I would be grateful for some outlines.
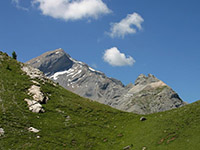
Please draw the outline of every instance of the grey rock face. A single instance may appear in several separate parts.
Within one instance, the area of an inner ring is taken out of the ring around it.
[[[27,62],[27,64],[31,64],[32,67],[37,68],[40,70],[41,70],[46,74],[50,75],[62,70],[66,70],[72,67],[73,63],[74,62],[70,60],[70,56],[63,51],[65,50],[59,49],[58,49],[54,51],[50,51],[38,57]]]
[[[42,103],[43,102],[45,98],[44,99],[44,94],[40,91],[40,87],[35,85],[32,85],[31,88],[28,89],[29,93],[29,95],[32,95],[34,100],[39,102]]]
[[[39,69],[35,68],[32,67],[28,65],[23,65],[23,63],[21,68],[23,72],[24,71],[31,79],[39,79],[44,81],[46,77]]]
[[[119,81],[115,79],[106,77],[105,74],[102,73],[91,68],[87,65],[81,62],[75,61],[74,59],[74,62],[71,68],[66,71],[64,71],[58,72],[48,77],[51,79],[57,82],[62,86],[69,90],[74,92],[77,94],[81,95],[81,96],[89,98],[93,100],[97,100],[97,101],[105,104],[109,104],[110,102],[109,100],[119,96],[123,93],[124,89],[124,85]]]
[[[56,50],[45,53],[40,56],[29,61],[26,63],[39,69],[46,74],[49,78],[58,83],[65,88],[81,96],[97,101],[101,103],[106,104],[118,109],[130,112],[133,112],[141,114],[145,114],[163,111],[182,106],[185,104],[173,90],[164,83],[158,79],[154,76],[150,74],[146,76],[142,74],[137,78],[134,85],[132,84],[125,86],[118,80],[111,78],[106,77],[104,73],[95,70],[83,62],[77,61],[72,58],[61,49]]]
[[[41,104],[37,101],[28,99],[24,99],[24,101],[26,101],[28,105],[30,111],[34,113],[41,113],[45,112],[44,109],[43,109]]]
[[[31,60],[26,63],[34,67],[41,69],[41,71],[45,73],[48,77],[54,81],[59,83],[60,85],[69,90],[84,97],[92,99],[105,104],[111,105],[112,103],[110,100],[121,96],[126,89],[122,83],[118,80],[111,78],[106,77],[104,73],[95,70],[84,63],[79,61],[77,61],[72,58],[61,49],[57,49],[57,50],[49,52],[46,53],[38,57]],[[50,64],[51,68],[56,68],[57,73],[56,71],[49,72],[39,66],[44,66],[43,63],[48,64]],[[65,66],[65,63],[69,64],[70,61],[70,69],[68,64],[66,68],[60,67],[57,68],[52,64],[61,64]],[[58,58],[59,56],[63,58],[67,56],[67,60],[60,59]],[[62,62],[54,62],[56,60]],[[51,63],[48,63],[48,58],[50,62]]]
[[[33,112],[34,113],[44,113],[45,111],[42,106],[41,104],[46,104],[48,100],[48,97],[43,94],[45,93],[42,93],[40,87],[40,83],[36,81],[35,80],[35,79],[39,79],[40,80],[44,82],[42,83],[48,82],[49,79],[38,69],[32,67],[27,65],[21,64],[21,69],[30,77],[33,84],[28,90],[28,95],[32,96],[32,99],[29,99],[25,98],[24,101],[27,102],[29,110]],[[54,84],[55,86],[55,83]]]
[[[177,93],[176,93],[168,86],[166,84],[150,74],[146,77],[145,75],[141,75],[137,78],[134,86],[126,93],[122,96],[120,102],[117,106],[118,109],[124,110],[130,112],[134,112],[140,114],[146,114],[164,111],[183,106],[185,104],[180,98]]]

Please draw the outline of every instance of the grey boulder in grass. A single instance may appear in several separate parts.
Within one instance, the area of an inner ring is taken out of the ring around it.
[[[0,128],[0,136],[3,136],[5,132],[3,128]]]

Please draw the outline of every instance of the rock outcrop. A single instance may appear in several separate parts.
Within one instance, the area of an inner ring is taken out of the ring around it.
[[[32,80],[33,84],[28,90],[28,95],[29,95],[33,98],[31,99],[24,99],[24,101],[26,101],[28,105],[29,110],[35,113],[44,113],[45,111],[42,106],[41,104],[46,104],[48,100],[48,97],[44,95],[41,91],[40,87],[40,83],[39,83],[34,79],[38,79],[42,81],[43,83],[48,81],[48,79],[46,77],[40,70],[27,65],[23,65],[22,63],[22,71],[24,71]]]
[[[45,112],[44,109],[43,109],[41,104],[37,101],[28,99],[24,99],[24,101],[26,101],[28,105],[30,111],[31,111],[35,113],[41,113]]]
[[[31,66],[22,64],[22,69],[21,67],[22,71],[24,71],[31,79],[35,79],[44,80],[46,77],[39,69],[32,67]]]
[[[4,135],[5,132],[3,128],[0,128],[0,137]]]
[[[29,93],[28,94],[32,96],[35,101],[42,103],[46,103],[48,98],[46,98],[42,92],[41,93],[40,86],[33,85],[28,89]]]
[[[145,114],[159,112],[168,110],[180,107],[186,104],[180,99],[180,98],[176,92],[175,92],[168,86],[163,82],[158,79],[154,76],[150,74],[147,76],[141,74],[136,80],[134,85],[128,91],[128,92],[121,96],[116,108],[130,112],[134,112],[140,114]]]
[[[131,84],[124,86],[120,81],[113,78],[109,78],[103,73],[95,70],[84,63],[73,59],[61,49],[56,50],[47,52],[38,57],[31,60],[26,63],[31,66],[39,69],[49,78],[58,83],[65,88],[81,96],[88,98],[124,111],[133,112],[140,114],[146,114],[163,111],[183,106],[185,104],[173,90],[163,82],[158,79],[150,74],[147,76],[141,74],[136,80],[135,84]]]

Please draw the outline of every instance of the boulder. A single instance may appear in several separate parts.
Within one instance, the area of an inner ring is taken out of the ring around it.
[[[35,85],[32,85],[31,88],[28,89],[29,93],[28,94],[32,96],[35,101],[42,103],[44,102],[45,98],[44,94],[40,91],[40,87]]]
[[[40,83],[34,80],[30,80],[36,85],[40,85]]]
[[[39,130],[33,127],[29,127],[28,130],[28,131],[36,133],[37,133],[41,130]]]
[[[3,136],[5,132],[3,128],[0,128],[0,136]]]
[[[25,100],[27,103],[30,111],[34,112],[35,113],[43,113],[44,111],[44,109],[43,109],[41,104],[34,100],[26,99]]]
[[[65,122],[66,121],[67,121],[71,120],[71,117],[70,116],[66,116]]]
[[[147,148],[148,147],[143,147],[142,150],[146,150]]]
[[[40,136],[35,137],[38,139],[40,139]]]
[[[129,145],[125,147],[124,146],[123,150],[127,150],[131,149],[132,145]]]
[[[140,120],[141,121],[143,121],[148,120],[144,117],[141,117]]]

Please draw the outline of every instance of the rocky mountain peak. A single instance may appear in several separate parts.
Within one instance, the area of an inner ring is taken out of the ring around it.
[[[72,58],[62,49],[56,49],[56,50],[45,53],[27,62],[31,66],[39,69],[46,74],[48,78],[58,83],[65,88],[79,95],[99,102],[113,107],[122,110],[141,114],[145,114],[168,110],[174,108],[183,106],[184,102],[178,97],[174,91],[163,82],[155,77],[154,75],[150,74],[146,77],[143,73],[137,78],[134,85],[130,83],[126,86],[123,85],[122,82],[116,79],[107,77],[104,73],[95,70],[84,63],[76,60]]]
[[[145,74],[140,74],[136,80],[135,81],[135,85],[144,85],[156,82],[161,81],[154,76],[155,75],[149,74],[148,75],[148,76],[143,75]]]
[[[74,62],[69,58],[71,58],[69,54],[65,53],[63,49],[60,48],[52,51],[50,51],[45,53],[40,56],[37,57],[25,63],[31,65],[32,67],[37,68],[44,72],[46,75],[50,75],[55,73],[56,72],[68,69],[72,66]]]

